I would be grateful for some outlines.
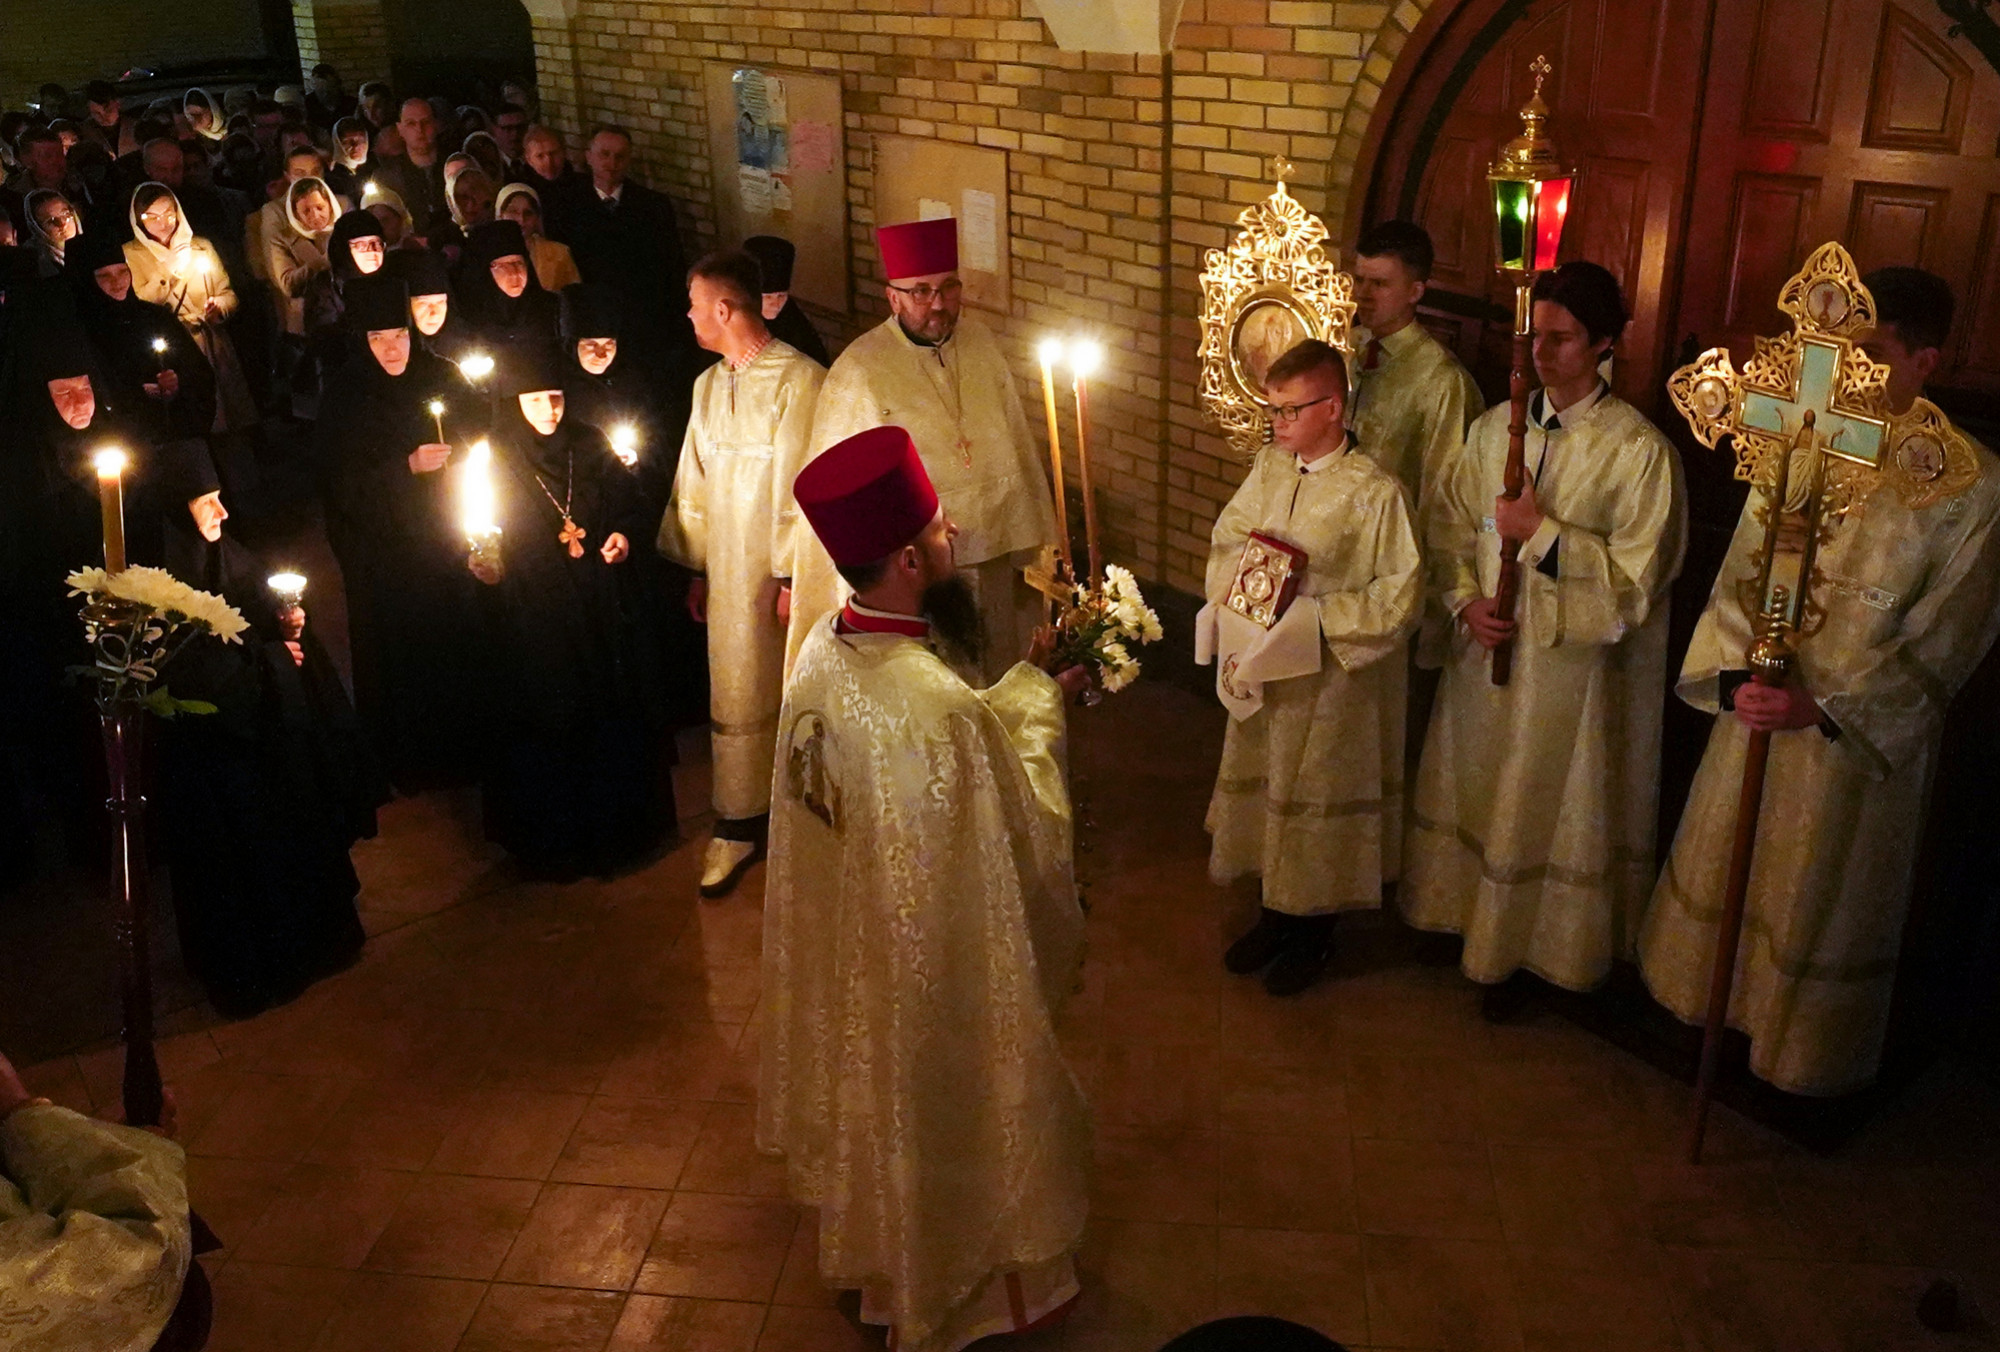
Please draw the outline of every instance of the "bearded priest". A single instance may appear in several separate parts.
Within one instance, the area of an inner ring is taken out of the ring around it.
[[[935,643],[973,616],[952,550],[958,533],[905,429],[879,426],[831,446],[796,478],[797,505],[855,595],[810,629],[789,682],[781,718],[763,942],[764,1021],[756,1138],[760,1150],[785,1156],[789,1194],[819,1209],[819,1274],[832,1287],[861,1290],[863,1320],[888,1326],[900,1352],[953,1352],[984,1336],[1052,1323],[1078,1293],[1072,1258],[1083,1236],[1089,1139],[1086,1102],[1058,1047],[1054,1017],[1077,977],[1084,927],[1071,872],[1071,814],[1063,768],[1066,699],[1087,684],[1081,667],[1056,676],[1020,661],[991,689],[973,690],[939,656]]]
[[[1057,537],[1047,467],[1037,452],[1006,357],[989,329],[965,313],[955,220],[947,218],[884,226],[878,232],[891,316],[855,340],[836,360],[821,391],[813,434],[816,453],[861,431],[888,424],[906,427],[919,448],[927,474],[959,531],[956,558],[982,618],[985,657],[974,669],[995,681],[1022,651],[1042,609],[1042,598],[1023,581],[1022,572]],[[843,591],[824,555],[800,532],[801,559],[795,561],[792,648],[794,655],[813,624],[837,607]]]

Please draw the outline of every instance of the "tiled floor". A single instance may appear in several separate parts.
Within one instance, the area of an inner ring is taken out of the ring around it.
[[[1252,903],[1206,883],[1201,814],[1221,735],[1216,714],[1174,690],[1145,686],[1080,719],[1092,944],[1085,988],[1064,1022],[1098,1115],[1097,1191],[1082,1267],[1086,1293],[1068,1328],[1016,1344],[1023,1352],[1148,1350],[1219,1313],[1278,1312],[1360,1348],[1828,1352],[1994,1346],[1993,1330],[1931,1336],[1914,1319],[1916,1297],[1940,1274],[2000,1318],[2000,1094],[1967,1078],[1935,1073],[1837,1159],[1808,1156],[1723,1111],[1707,1167],[1678,1161],[1685,1089],[1556,1019],[1491,1029],[1454,969],[1417,964],[1391,928],[1351,934],[1340,979],[1284,1004],[1219,971],[1220,945]],[[521,884],[477,839],[467,801],[435,798],[397,804],[360,856],[372,943],[359,967],[261,1019],[180,1032],[162,1048],[180,1101],[195,1201],[229,1246],[215,1258],[218,1352],[822,1352],[880,1345],[817,1285],[814,1221],[781,1197],[781,1174],[752,1150],[760,873],[732,900],[699,904],[693,893],[701,833],[638,877],[566,887]],[[39,1090],[81,1107],[109,1102],[118,1076],[116,1050],[44,1064],[30,1074]],[[683,782],[683,803],[705,801],[697,764]]]

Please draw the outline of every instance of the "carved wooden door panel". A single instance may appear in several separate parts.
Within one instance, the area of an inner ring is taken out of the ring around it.
[[[1893,263],[1921,266],[1950,280],[1959,296],[1959,318],[1935,383],[1947,394],[2000,391],[2000,114],[2000,77],[1966,41],[1947,35],[1948,20],[1929,0],[1734,0],[1719,7],[1690,216],[1687,279],[1675,328],[1683,341],[1748,353],[1751,335],[1779,325],[1772,304],[1779,288],[1816,245],[1842,239],[1864,270]]]

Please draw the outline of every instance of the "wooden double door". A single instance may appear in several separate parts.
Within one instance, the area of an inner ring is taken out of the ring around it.
[[[1430,228],[1438,253],[1431,315],[1495,394],[1504,388],[1506,283],[1494,272],[1485,170],[1499,145],[1517,132],[1533,59],[1545,53],[1556,68],[1546,91],[1559,150],[1584,172],[1562,254],[1604,263],[1622,282],[1635,316],[1617,357],[1615,383],[1623,396],[1660,415],[1663,376],[1693,352],[1721,343],[1746,356],[1754,334],[1783,328],[1774,304],[1782,283],[1820,242],[1843,240],[1862,268],[1911,263],[1945,276],[1959,294],[1958,318],[1935,385],[1944,403],[1975,424],[1992,418],[2000,374],[2000,75],[1931,0],[1466,0],[1429,20],[1399,74],[1364,214],[1371,220],[1406,215]]]

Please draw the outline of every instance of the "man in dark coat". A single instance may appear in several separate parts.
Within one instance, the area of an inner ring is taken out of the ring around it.
[[[588,143],[589,182],[562,213],[566,237],[583,281],[605,284],[620,294],[626,320],[621,341],[634,363],[691,389],[693,379],[709,362],[698,359],[687,311],[686,261],[673,204],[667,196],[628,179],[633,141],[624,129],[608,125],[595,128]]]

